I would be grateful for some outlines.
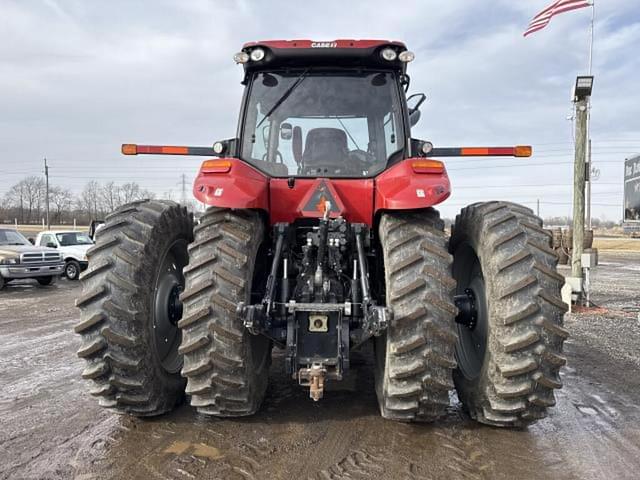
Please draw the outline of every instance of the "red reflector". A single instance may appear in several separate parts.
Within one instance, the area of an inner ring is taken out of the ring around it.
[[[144,145],[137,145],[137,154],[165,154],[169,155],[171,154],[184,155],[188,154],[188,147],[172,146],[166,146]]]
[[[477,147],[465,147],[461,148],[461,155],[464,156],[484,156],[489,155],[489,148]]]
[[[230,171],[233,162],[226,160],[207,160],[202,163],[201,170],[204,173],[226,173]]]
[[[413,171],[416,173],[425,174],[438,174],[444,172],[444,165],[442,162],[435,160],[420,160],[418,161],[414,161],[411,163]]]

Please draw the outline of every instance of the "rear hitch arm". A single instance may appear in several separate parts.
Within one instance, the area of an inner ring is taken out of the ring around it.
[[[363,323],[362,327],[364,332],[371,336],[379,336],[387,329],[388,325],[392,318],[392,309],[385,307],[376,305],[371,299],[369,280],[366,256],[364,250],[364,235],[366,230],[362,224],[355,224],[353,227],[355,236],[358,259],[358,266],[360,277],[360,284],[362,296],[362,301]]]
[[[252,335],[265,334],[271,328],[271,315],[275,300],[275,293],[277,281],[277,275],[283,252],[286,236],[288,229],[288,224],[284,223],[280,223],[275,227],[277,239],[269,275],[267,279],[265,293],[260,305],[245,305],[244,302],[240,302],[237,307],[237,312],[243,319],[244,326]]]

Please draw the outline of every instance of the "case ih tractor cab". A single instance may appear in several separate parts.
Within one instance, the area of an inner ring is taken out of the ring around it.
[[[112,213],[96,236],[78,305],[83,312],[76,330],[84,338],[78,354],[88,362],[82,374],[103,406],[140,417],[170,411],[186,393],[198,412],[222,417],[254,414],[264,398],[273,346],[284,350],[286,372],[319,401],[328,382],[339,382],[350,368],[350,353],[367,342],[374,343],[376,391],[382,416],[403,421],[431,421],[444,414],[453,387],[472,418],[498,426],[523,426],[545,416],[561,383],[564,304],[559,297],[563,279],[556,271],[557,260],[541,221],[530,209],[508,202],[475,203],[460,211],[449,239],[435,206],[450,196],[450,183],[443,163],[434,158],[452,156],[530,156],[531,147],[485,148],[435,148],[428,142],[411,138],[411,126],[417,122],[424,95],[404,96],[410,82],[406,70],[414,55],[399,42],[342,40],[321,43],[302,40],[249,43],[233,59],[244,68],[244,91],[237,138],[216,142],[211,148],[193,147],[123,145],[123,154],[200,155],[218,157],[204,161],[194,184],[194,197],[210,207],[195,227],[185,208],[168,201],[137,201]]]

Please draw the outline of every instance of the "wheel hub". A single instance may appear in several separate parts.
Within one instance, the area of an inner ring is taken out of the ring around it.
[[[474,330],[477,324],[478,316],[476,301],[476,296],[474,292],[471,288],[466,288],[463,294],[454,296],[454,302],[459,311],[459,312],[455,319],[456,323],[467,326],[470,330]]]
[[[71,264],[69,264],[66,268],[67,272],[66,270],[67,277],[75,277],[77,272],[76,273],[76,269],[75,265]]]
[[[183,289],[180,285],[174,285],[169,294],[167,309],[168,319],[172,325],[177,326],[178,321],[181,319],[183,312],[183,305],[179,298],[181,293]]]
[[[173,373],[180,370],[182,361],[178,349],[181,339],[181,333],[177,325],[183,314],[183,306],[179,296],[183,290],[182,266],[174,253],[177,244],[173,244],[167,251],[158,272],[155,288],[153,311],[153,326],[156,349],[162,367],[168,372]]]
[[[488,327],[488,308],[486,287],[480,261],[472,248],[468,245],[464,245],[456,254],[454,262],[454,272],[460,289],[454,299],[455,305],[460,309],[456,319],[458,334],[458,342],[456,348],[456,353],[459,368],[467,379],[477,378],[483,366],[487,347]]]

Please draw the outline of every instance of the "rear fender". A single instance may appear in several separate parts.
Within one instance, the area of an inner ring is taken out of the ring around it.
[[[415,173],[412,165],[413,161],[425,160],[421,158],[410,158],[399,163],[382,173],[375,179],[376,189],[374,207],[374,214],[384,210],[406,210],[427,208],[439,204],[448,198],[451,193],[450,182],[444,166],[441,172],[433,173]]]
[[[235,158],[221,158],[215,160],[230,163],[228,171],[222,171],[214,172],[202,166],[194,182],[193,193],[197,200],[209,206],[238,209],[259,209],[269,211],[268,189],[269,185],[269,178],[244,162]]]

